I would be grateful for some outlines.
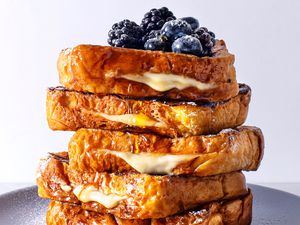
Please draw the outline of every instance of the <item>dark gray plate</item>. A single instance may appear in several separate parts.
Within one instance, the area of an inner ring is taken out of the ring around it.
[[[249,185],[253,192],[254,198],[253,214],[254,214],[252,225],[300,225],[300,197],[284,192],[256,185]],[[37,190],[36,186],[34,186],[5,194],[0,196],[0,225],[45,225],[45,217],[47,205],[50,201],[42,199],[37,196]]]

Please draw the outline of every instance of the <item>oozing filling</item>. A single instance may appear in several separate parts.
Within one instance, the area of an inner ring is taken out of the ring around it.
[[[210,89],[214,87],[214,84],[210,84],[201,82],[194,79],[178,75],[170,74],[156,74],[147,72],[142,75],[133,75],[129,74],[120,76],[125,79],[145,84],[157,91],[163,92],[166,91],[176,88],[180,90],[182,90],[189,87],[194,87],[198,89],[199,90],[205,90]]]
[[[186,154],[176,155],[172,154],[152,153],[141,153],[137,154],[129,152],[122,152],[106,150],[100,150],[104,153],[108,153],[116,156],[122,159],[133,168],[140,173],[153,174],[172,174],[174,168],[176,168],[179,164],[187,162],[192,160],[198,157],[198,154]]]
[[[100,116],[106,119],[111,121],[124,123],[130,125],[130,126],[151,127],[151,126],[156,127],[163,127],[164,125],[164,123],[156,121],[149,117],[143,114],[132,114],[114,115],[110,115],[103,113],[99,113]]]
[[[81,186],[77,186],[73,191],[73,192],[78,199],[79,200],[82,202],[86,203],[87,202],[97,202],[107,208],[113,208],[118,205],[119,201],[120,201],[126,198],[125,196],[121,196],[114,194],[105,194],[100,190],[91,185],[85,186],[79,185]]]

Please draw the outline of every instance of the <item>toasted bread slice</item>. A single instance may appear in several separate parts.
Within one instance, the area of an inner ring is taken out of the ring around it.
[[[247,127],[245,126],[234,129],[226,129],[215,135],[194,136],[183,138],[167,138],[150,134],[138,134],[108,131],[96,129],[82,129],[78,130],[69,142],[69,147],[70,169],[82,172],[87,171],[92,173],[97,172],[133,172],[153,174],[171,175],[187,174],[197,176],[205,176],[231,172],[241,170],[256,170],[260,163],[263,154],[264,142],[262,133],[260,129],[256,127]]]
[[[244,123],[247,115],[251,94],[250,88],[246,85],[240,85],[240,90],[238,95],[227,101],[214,103],[186,102],[179,101],[145,100],[137,100],[114,95],[100,96],[93,94],[81,93],[60,88],[49,88],[47,98],[47,116],[49,127],[54,130],[76,130],[80,128],[87,128],[131,131],[140,132],[153,132],[160,135],[172,137],[181,136],[186,136],[216,133],[226,128],[236,127]]]
[[[57,66],[60,78],[60,83],[69,89],[86,92],[102,94],[116,94],[139,97],[161,96],[172,99],[204,100],[211,102],[227,100],[238,94],[238,86],[236,81],[234,64],[234,56],[227,51],[224,41],[218,41],[213,49],[214,55],[211,57],[199,57],[191,55],[156,51],[150,51],[121,48],[116,48],[108,46],[80,45],[72,49],[63,50],[60,54]]]
[[[118,217],[125,219],[137,219],[162,218],[194,208],[199,205],[214,201],[236,198],[247,194],[247,189],[244,175],[239,172],[235,172],[226,174],[207,177],[177,176],[154,176],[143,174],[126,173],[122,174],[96,173],[80,173],[68,169],[68,164],[51,157],[41,161],[37,179],[39,197],[49,198],[55,200],[73,203],[81,203],[83,208],[88,210],[95,211],[102,213],[111,213]]]
[[[199,207],[196,209],[179,214],[159,219],[155,219],[139,220],[141,219],[131,220],[121,219],[110,214],[100,214],[82,209],[79,205],[55,201],[51,201],[48,207],[46,220],[48,225],[79,225],[77,224],[86,225],[176,225],[180,224],[189,225],[248,225],[251,223],[252,213],[252,195],[249,190],[249,194],[243,197],[229,201],[215,202]]]

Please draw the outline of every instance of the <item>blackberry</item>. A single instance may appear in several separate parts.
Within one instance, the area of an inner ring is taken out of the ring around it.
[[[196,29],[194,34],[191,36],[197,37],[200,41],[202,45],[203,49],[203,55],[207,56],[211,56],[212,54],[212,49],[215,44],[216,40],[215,39],[215,34],[207,29],[206,27],[201,27],[197,29]]]
[[[183,36],[192,34],[193,31],[190,24],[183,20],[178,19],[176,20],[172,20],[165,23],[161,30],[161,35],[168,39],[169,42],[173,42],[178,38],[182,37]]]
[[[115,23],[112,27],[112,28],[108,33],[108,43],[112,46],[116,47],[133,48],[139,49],[143,48],[143,44],[142,40],[141,40],[144,34],[143,29],[138,25],[134,22],[126,19],[125,20],[118,22],[120,23]]]
[[[180,18],[180,19],[185,21],[190,24],[192,29],[194,30],[198,28],[199,26],[199,22],[196,18],[192,17],[182,17],[184,18]]]
[[[140,26],[143,28],[146,33],[148,33],[153,30],[157,30],[161,29],[166,22],[172,20],[176,19],[176,18],[170,10],[169,12],[169,9],[165,7],[161,7],[163,8],[156,9],[152,9],[144,15],[144,18],[143,18]]]
[[[142,41],[145,43],[146,41],[150,39],[159,37],[161,32],[159,31],[161,30],[151,30],[151,31],[142,37]]]

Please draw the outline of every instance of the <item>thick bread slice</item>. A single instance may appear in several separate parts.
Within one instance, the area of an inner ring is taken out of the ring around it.
[[[57,201],[51,201],[48,207],[46,220],[48,225],[79,225],[77,224],[86,225],[248,225],[251,223],[252,211],[252,195],[249,190],[249,194],[243,197],[229,201],[220,202],[216,202],[196,208],[198,209],[159,219],[155,219],[139,220],[141,219],[131,220],[121,219],[110,214],[101,214],[85,210],[78,205],[70,203],[65,203]]]
[[[39,197],[49,198],[55,200],[73,203],[81,203],[83,208],[88,210],[95,211],[102,213],[111,213],[118,217],[125,219],[137,219],[162,218],[194,208],[199,205],[209,202],[235,198],[247,194],[247,189],[244,175],[239,172],[235,172],[226,174],[207,177],[177,176],[154,176],[143,174],[126,173],[122,174],[96,173],[79,173],[67,169],[67,164],[53,158],[49,158],[41,161],[37,179]]]
[[[133,172],[153,174],[187,174],[197,176],[205,176],[231,172],[241,170],[256,170],[260,163],[263,154],[264,142],[262,133],[260,129],[256,127],[249,127],[245,126],[234,129],[226,129],[215,135],[194,136],[183,138],[167,138],[151,134],[138,134],[117,132],[95,129],[82,129],[78,130],[69,142],[69,160],[70,169],[82,172],[86,171],[91,173],[98,172]]]
[[[199,135],[216,133],[226,128],[236,127],[244,123],[247,115],[251,94],[250,88],[246,85],[240,85],[240,90],[238,95],[225,102],[209,103],[168,101],[164,102],[160,100],[137,100],[114,95],[100,96],[93,94],[81,93],[60,88],[52,88],[48,90],[47,99],[47,119],[50,128],[54,130],[76,130],[80,128],[87,128],[131,131],[140,132],[152,132],[169,137]]]
[[[238,94],[238,86],[236,81],[234,64],[234,56],[227,51],[224,41],[217,41],[214,51],[213,57],[199,57],[190,55],[156,51],[150,51],[120,48],[116,48],[108,46],[80,45],[72,49],[63,50],[60,54],[57,66],[60,78],[60,83],[69,89],[80,91],[102,94],[117,94],[136,97],[163,96],[167,98],[177,99],[203,100],[212,102],[226,100]]]

